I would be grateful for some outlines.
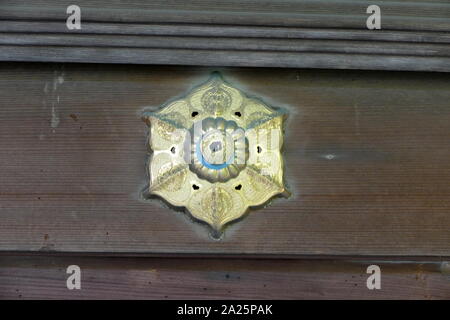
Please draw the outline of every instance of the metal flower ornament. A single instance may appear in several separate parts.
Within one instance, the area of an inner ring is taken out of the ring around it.
[[[250,207],[261,207],[276,195],[288,195],[283,180],[283,161],[281,151],[283,139],[283,122],[287,114],[279,109],[274,109],[257,99],[247,97],[239,90],[226,83],[218,73],[214,73],[209,80],[189,93],[185,97],[170,103],[155,112],[144,112],[143,118],[150,127],[149,146],[152,151],[148,164],[149,180],[148,194],[160,196],[173,206],[186,208],[193,217],[210,225],[217,235],[221,233],[225,225],[242,217]]]

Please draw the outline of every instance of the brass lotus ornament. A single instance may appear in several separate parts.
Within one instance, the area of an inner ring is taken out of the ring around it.
[[[261,206],[276,195],[286,194],[283,178],[283,162],[281,152],[283,136],[283,121],[286,114],[278,109],[273,109],[259,100],[245,96],[242,92],[224,81],[219,74],[213,74],[209,81],[198,87],[181,99],[172,102],[155,112],[144,112],[143,118],[150,127],[149,144],[152,151],[148,165],[149,179],[148,194],[162,197],[170,204],[177,207],[185,207],[193,217],[210,225],[219,234],[226,224],[243,216],[250,207]]]

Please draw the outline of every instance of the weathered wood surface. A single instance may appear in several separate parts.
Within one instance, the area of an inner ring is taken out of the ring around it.
[[[450,256],[450,75],[425,73],[281,70],[273,69],[219,69],[227,80],[273,105],[286,107],[290,113],[286,127],[285,154],[287,183],[293,195],[288,199],[277,199],[267,208],[251,212],[244,220],[229,227],[221,241],[212,240],[204,226],[191,222],[185,214],[171,210],[158,201],[142,202],[138,196],[146,183],[146,127],[139,117],[143,107],[160,105],[206,80],[213,69],[139,66],[28,64],[2,64],[0,71],[0,251],[39,251],[126,254],[182,254],[208,255],[223,254],[279,256],[324,255]]]
[[[225,1],[215,0],[209,1],[195,0],[187,2],[180,0],[167,1],[163,0],[150,1],[138,0],[132,2],[100,0],[81,0],[76,3],[83,11],[85,21],[135,23],[157,22],[162,23],[191,23],[245,25],[323,27],[340,28],[356,28],[365,27],[367,17],[366,8],[374,3],[367,0],[328,1],[324,0],[283,1],[265,0],[239,0]],[[448,31],[450,27],[450,21],[448,21],[450,4],[444,1],[435,1],[413,0],[411,1],[379,1],[378,6],[383,9],[385,29],[398,30]],[[0,18],[7,20],[21,20],[25,19],[36,20],[65,21],[67,17],[66,10],[71,3],[54,0],[26,0],[19,3],[13,0],[2,0]]]
[[[450,3],[427,1],[378,1],[382,11],[382,30],[366,30],[367,7],[373,3],[369,1],[262,1],[258,0],[236,1],[142,1],[127,2],[98,0],[94,1],[78,1],[82,14],[82,30],[68,30],[66,24],[68,3],[53,0],[25,1],[18,5],[16,1],[6,0],[0,4],[0,60],[15,61],[118,63],[160,64],[219,66],[285,67],[433,71],[450,71]]]
[[[11,257],[0,256],[0,299],[450,299],[450,264],[437,262],[417,263],[410,262],[394,263],[382,261],[291,260],[173,259],[58,257]],[[66,286],[67,267],[74,264],[81,267],[81,290],[68,290]],[[366,272],[368,265],[377,264],[382,272],[380,290],[369,290],[365,284],[369,276]]]

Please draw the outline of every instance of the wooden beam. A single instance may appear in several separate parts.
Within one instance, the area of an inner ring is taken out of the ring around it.
[[[107,63],[166,64],[208,66],[232,66],[314,68],[427,71],[450,71],[448,56],[450,45],[449,35],[450,25],[450,5],[442,2],[417,1],[411,2],[381,1],[382,15],[382,30],[367,30],[366,25],[368,1],[252,1],[210,1],[206,7],[203,1],[193,1],[188,4],[182,1],[139,1],[133,5],[119,2],[91,1],[79,1],[78,5],[82,8],[82,30],[68,30],[66,26],[66,8],[56,1],[48,0],[24,2],[20,7],[10,0],[0,3],[0,60],[9,61],[76,62]]]
[[[319,260],[265,260],[221,259],[167,259],[76,257],[35,256],[31,257],[9,256],[0,258],[0,299],[180,299],[383,299],[450,299],[450,288],[448,264],[444,262],[404,262]],[[67,266],[76,264],[81,268],[81,290],[68,290],[66,286],[67,274]],[[369,290],[366,285],[367,278],[371,275],[366,273],[368,265],[377,264],[381,270],[381,290]]]

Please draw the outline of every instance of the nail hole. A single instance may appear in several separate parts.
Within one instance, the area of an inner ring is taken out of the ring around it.
[[[242,189],[242,185],[240,184],[236,186],[235,189],[237,190],[241,190]]]
[[[171,153],[175,154],[176,150],[175,147],[173,147],[170,149]]]
[[[195,111],[191,113],[192,118],[193,117],[196,117],[199,113]]]
[[[261,153],[262,152],[262,148],[259,146],[257,146],[257,153]]]
[[[240,112],[236,112],[234,113],[237,117],[241,117],[241,113]]]
[[[198,190],[200,187],[195,184],[193,184],[192,187],[194,190]]]

